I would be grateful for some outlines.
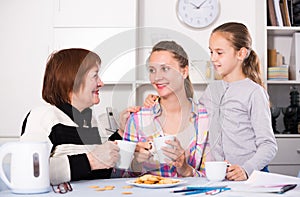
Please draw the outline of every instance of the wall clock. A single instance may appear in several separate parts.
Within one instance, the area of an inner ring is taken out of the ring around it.
[[[202,28],[206,27],[210,25],[215,21],[219,14],[220,9],[219,8],[219,4],[218,0],[178,0],[176,9],[177,16],[181,22],[190,27],[195,28]]]

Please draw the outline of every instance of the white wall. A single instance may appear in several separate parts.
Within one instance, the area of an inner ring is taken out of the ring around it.
[[[48,48],[51,41],[51,36],[48,27],[50,23],[52,10],[50,1],[30,0],[23,1],[15,0],[0,0],[0,60],[1,58],[0,67],[0,88],[1,92],[0,103],[0,109],[1,113],[0,122],[0,136],[15,136],[19,135],[21,128],[21,123],[27,112],[34,106],[41,103],[41,94],[42,78],[44,70],[44,66],[49,52]]]
[[[41,90],[44,70],[46,61],[54,42],[53,37],[53,1],[28,0],[24,1],[12,0],[0,0],[0,56],[1,60],[0,85],[1,89],[0,106],[1,113],[0,122],[0,137],[6,137],[17,136],[20,134],[21,124],[27,112],[32,108],[42,103],[41,94]],[[176,6],[177,0],[138,0],[139,8],[139,12],[138,25],[144,27],[154,27],[167,28],[181,33],[186,35],[201,45],[203,49],[208,51],[208,40],[211,30],[218,25],[224,22],[231,21],[236,21],[245,23],[249,28],[253,38],[254,49],[257,50],[261,58],[263,58],[264,45],[263,42],[265,37],[264,32],[265,17],[264,16],[265,4],[263,0],[219,0],[221,11],[219,17],[212,26],[199,30],[188,28],[179,22],[176,15]],[[115,13],[112,9],[111,14]],[[102,1],[104,6],[105,1]]]
[[[208,50],[208,40],[211,30],[217,26],[225,22],[233,21],[240,22],[244,23],[248,27],[253,38],[254,47],[256,47],[256,38],[263,35],[257,35],[257,30],[259,29],[263,32],[264,13],[261,12],[264,6],[263,0],[219,0],[220,6],[221,11],[219,16],[215,22],[210,26],[206,28],[196,30],[185,26],[177,19],[176,12],[176,6],[177,0],[140,0],[141,7],[140,12],[141,17],[140,18],[140,26],[169,28],[178,31],[187,35],[203,46],[203,48]]]

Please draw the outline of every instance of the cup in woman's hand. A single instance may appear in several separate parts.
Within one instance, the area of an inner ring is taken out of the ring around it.
[[[221,181],[225,179],[227,166],[228,165],[227,162],[223,161],[208,161],[206,162],[205,163],[205,168],[206,176],[209,181]]]
[[[175,136],[174,136],[168,135],[170,136],[166,136],[155,138],[153,140],[156,151],[158,155],[159,162],[162,163],[166,163],[166,159],[170,159],[162,152],[164,151],[160,148],[164,147],[173,148],[171,145],[165,143],[165,141],[169,140],[173,141],[175,140]]]
[[[136,143],[134,142],[122,140],[116,140],[117,144],[120,149],[120,152],[119,150],[120,157],[117,163],[116,164],[116,168],[124,169],[128,169],[129,168],[132,161],[136,146]]]

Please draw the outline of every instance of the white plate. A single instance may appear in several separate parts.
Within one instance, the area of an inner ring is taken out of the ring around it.
[[[130,180],[125,183],[132,185],[139,187],[148,188],[166,188],[178,186],[182,184],[187,183],[187,181],[185,180],[173,179],[175,180],[179,180],[179,182],[172,184],[140,184],[133,182],[136,180]]]

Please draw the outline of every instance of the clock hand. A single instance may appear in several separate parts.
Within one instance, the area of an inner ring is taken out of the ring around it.
[[[194,6],[195,9],[198,9],[198,6],[191,2],[189,3]]]
[[[205,0],[196,8],[198,9],[202,8],[200,7],[208,0]]]
[[[194,6],[195,9],[200,9],[201,7],[207,0],[205,0],[198,6],[191,2],[189,3]]]

